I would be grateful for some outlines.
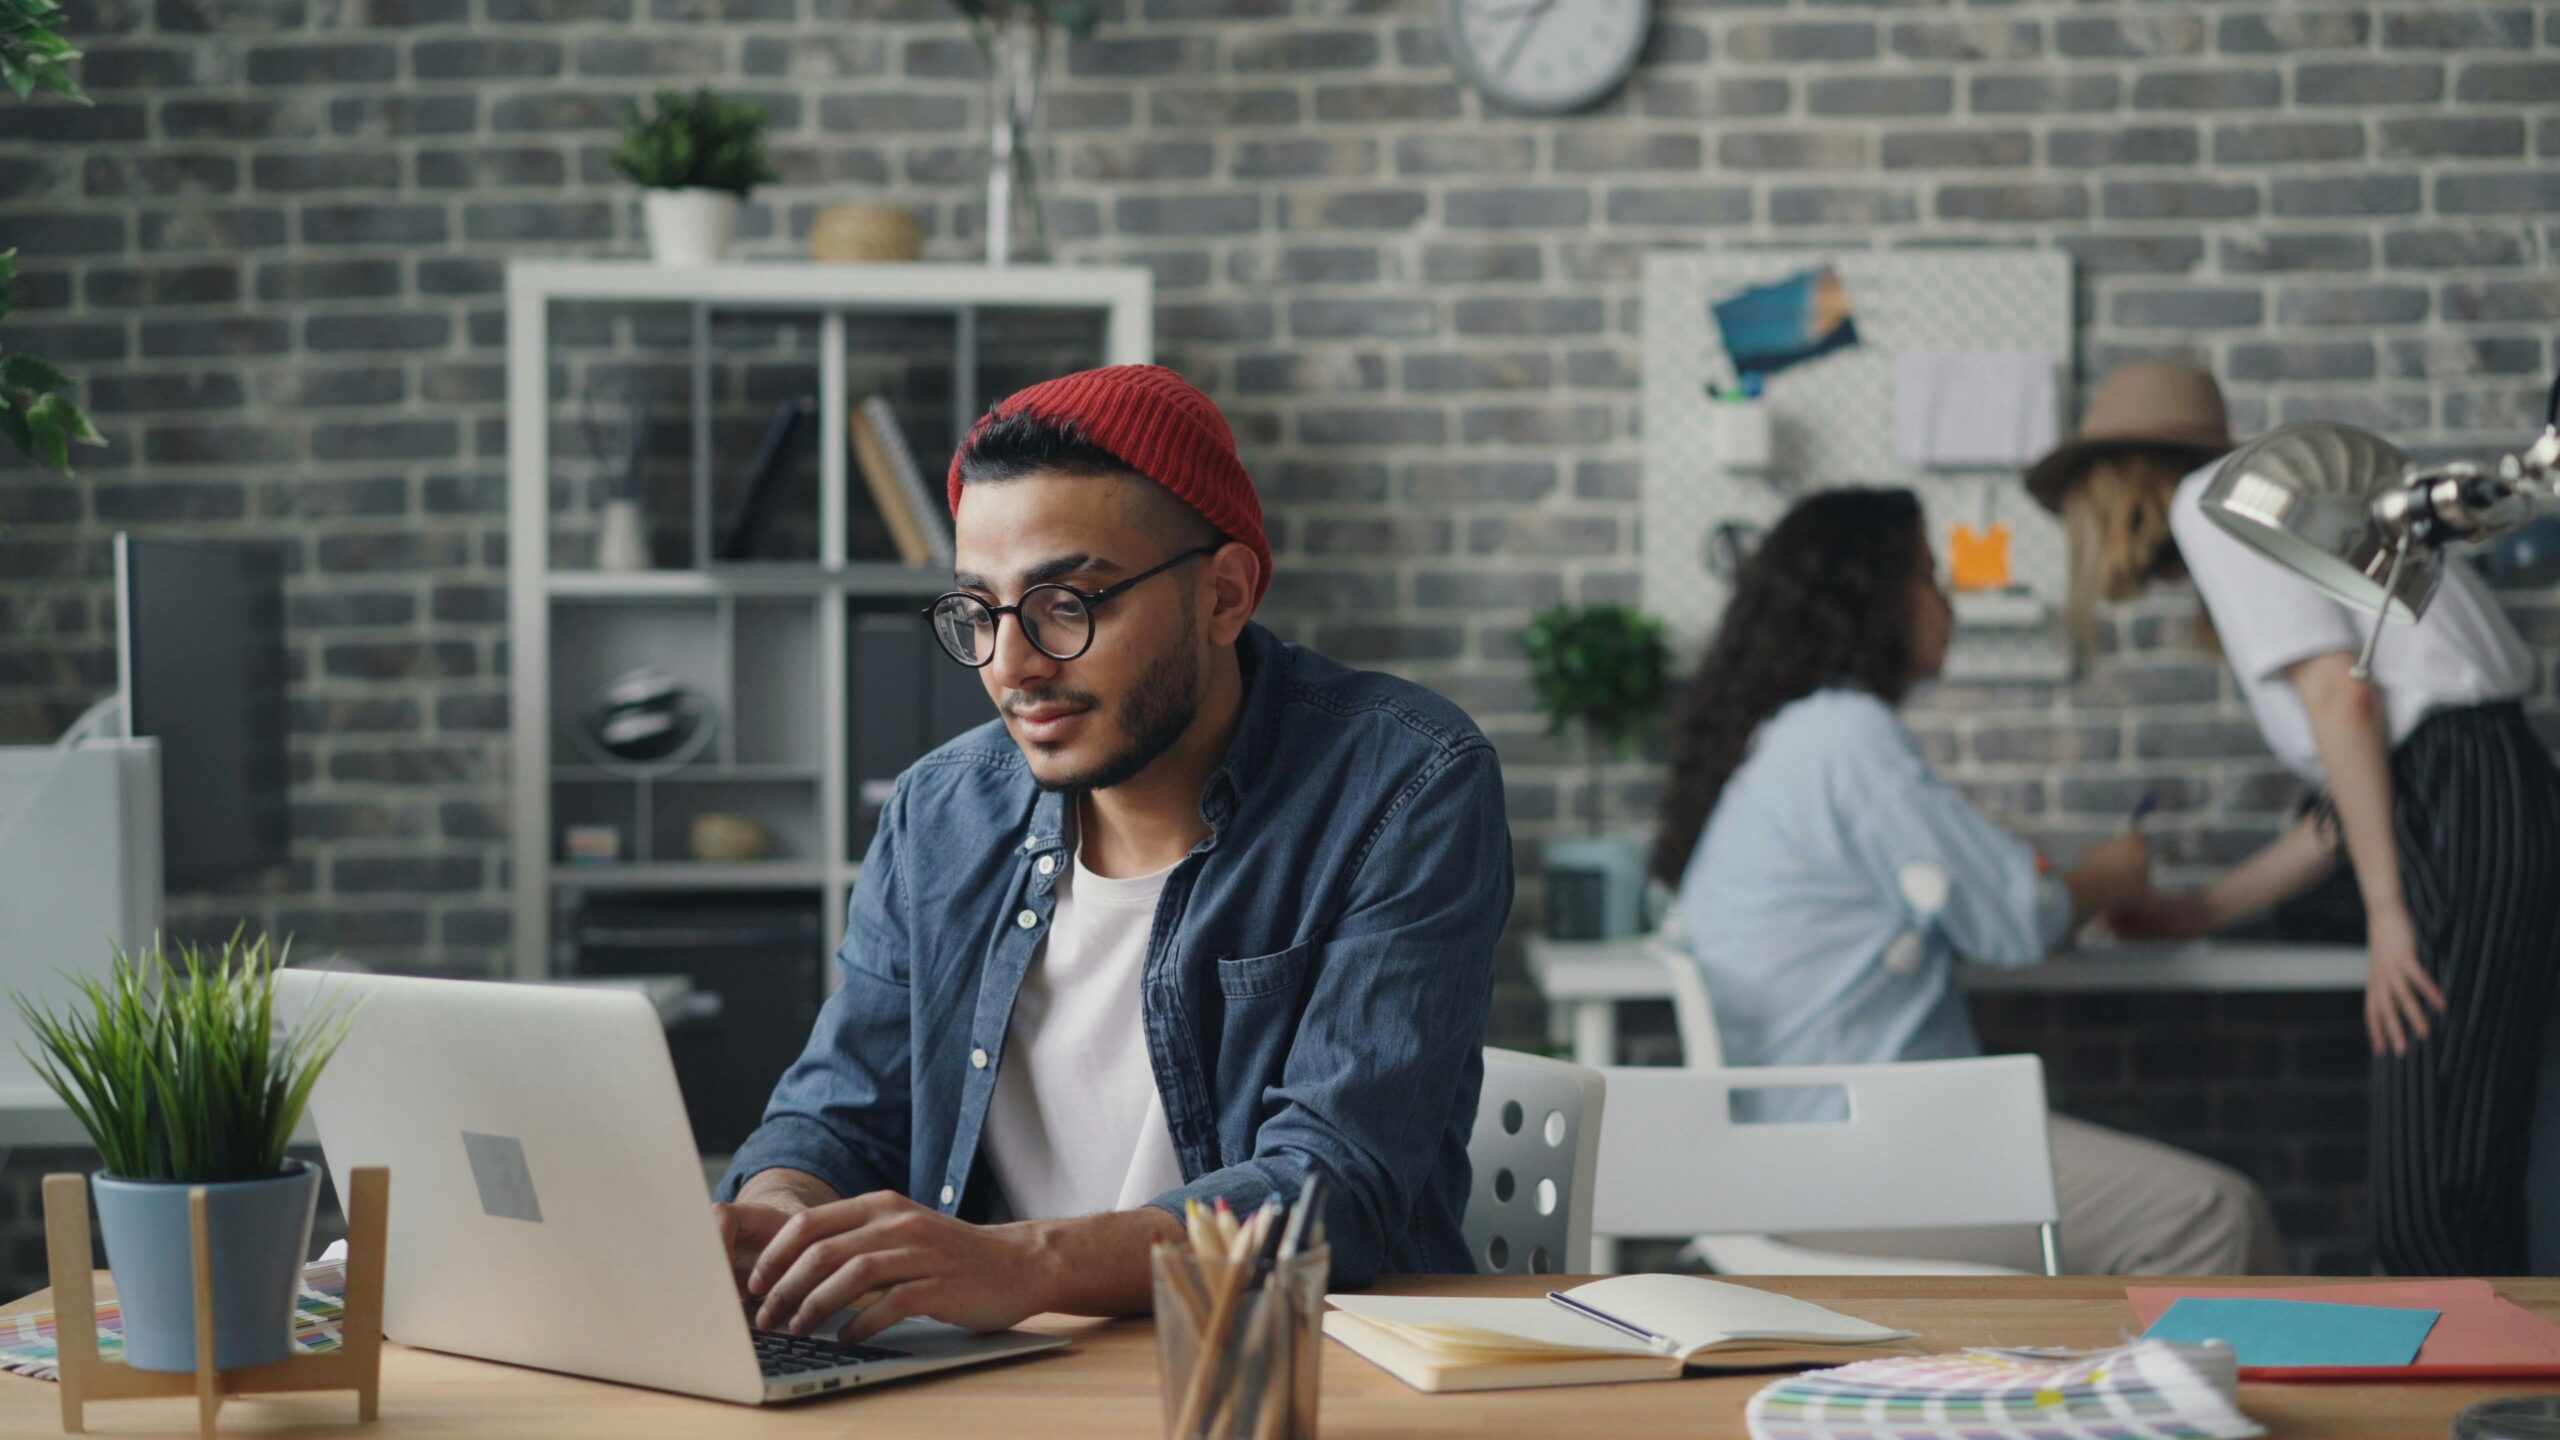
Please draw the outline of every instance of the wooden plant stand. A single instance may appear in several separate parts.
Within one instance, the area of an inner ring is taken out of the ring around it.
[[[277,1363],[225,1371],[215,1369],[207,1200],[201,1186],[189,1192],[197,1367],[193,1373],[143,1371],[103,1358],[98,1348],[86,1177],[76,1174],[48,1174],[43,1187],[63,1423],[66,1433],[84,1434],[84,1408],[89,1402],[195,1395],[200,1440],[214,1440],[219,1409],[228,1395],[351,1389],[358,1394],[359,1419],[373,1422],[378,1410],[388,1170],[382,1166],[354,1169],[350,1178],[348,1251],[341,1348],[333,1352],[291,1355]]]

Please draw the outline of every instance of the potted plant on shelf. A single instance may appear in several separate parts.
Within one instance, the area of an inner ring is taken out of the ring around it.
[[[1644,844],[1641,837],[1606,833],[1609,809],[1602,765],[1604,755],[1630,759],[1662,723],[1668,652],[1660,622],[1625,605],[1559,606],[1535,616],[1523,637],[1535,694],[1552,736],[1579,725],[1590,783],[1589,834],[1549,839],[1542,848],[1547,881],[1547,931],[1558,938],[1593,939],[1636,934],[1644,925]]]
[[[757,103],[720,96],[706,88],[689,94],[661,91],[644,107],[633,106],[612,162],[620,173],[645,189],[642,210],[652,258],[671,266],[709,264],[725,256],[734,237],[741,201],[757,186],[777,178],[764,144],[770,115]]]
[[[318,1168],[284,1153],[320,1072],[346,1033],[349,1013],[323,1007],[279,1032],[273,1010],[273,974],[282,962],[270,940],[237,932],[211,956],[192,945],[155,942],[137,956],[118,951],[106,978],[78,980],[80,995],[57,1014],[14,996],[37,1044],[30,1060],[98,1147],[103,1162],[90,1184],[124,1319],[125,1358],[136,1370],[188,1372],[196,1368],[195,1293],[188,1192],[201,1186],[207,1197],[215,1365],[224,1371],[284,1361],[320,1183]]]

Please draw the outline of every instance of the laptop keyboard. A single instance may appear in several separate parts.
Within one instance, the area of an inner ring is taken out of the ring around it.
[[[751,1332],[763,1375],[769,1377],[788,1376],[867,1362],[909,1358],[909,1352],[882,1347],[835,1342],[754,1328]]]

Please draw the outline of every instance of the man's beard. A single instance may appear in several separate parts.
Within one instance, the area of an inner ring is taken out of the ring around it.
[[[1112,788],[1135,778],[1180,740],[1195,720],[1200,701],[1200,673],[1195,653],[1187,643],[1148,666],[1118,709],[1119,724],[1128,737],[1120,749],[1080,774],[1045,779],[1034,769],[1034,782],[1044,791],[1074,794]],[[1091,697],[1047,692],[1033,698],[1089,703]]]

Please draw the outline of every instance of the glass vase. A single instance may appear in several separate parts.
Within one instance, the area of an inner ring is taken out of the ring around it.
[[[1048,236],[1030,141],[1038,117],[1051,28],[1041,17],[999,20],[988,27],[984,40],[989,82],[990,153],[986,205],[987,260],[992,265],[1048,259]]]

